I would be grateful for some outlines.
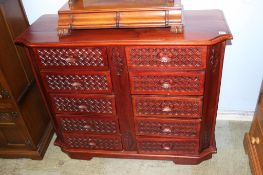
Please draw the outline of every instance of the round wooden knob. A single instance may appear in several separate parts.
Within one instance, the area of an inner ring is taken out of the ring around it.
[[[164,112],[171,112],[173,110],[168,106],[166,107],[165,107],[161,110]]]
[[[69,63],[75,63],[76,60],[72,57],[74,56],[71,56],[65,59],[65,61]]]
[[[77,107],[81,110],[86,110],[87,108],[87,106],[83,105],[81,105]]]
[[[259,137],[251,137],[251,142],[253,145],[261,143],[260,142],[260,141]]]
[[[167,89],[171,88],[171,84],[167,83],[163,83],[162,86],[162,88]]]
[[[171,58],[164,56],[160,58],[160,61],[163,63],[167,63],[171,61]]]
[[[163,128],[162,132],[165,133],[171,133],[173,131],[169,128]]]
[[[73,87],[80,87],[81,85],[81,83],[77,82],[75,82],[71,84]]]
[[[169,144],[163,144],[162,147],[164,150],[171,150],[172,148],[173,147]]]
[[[96,146],[96,143],[94,142],[89,142],[88,145],[91,146]]]
[[[93,128],[89,125],[86,125],[82,127],[85,129],[89,129]]]

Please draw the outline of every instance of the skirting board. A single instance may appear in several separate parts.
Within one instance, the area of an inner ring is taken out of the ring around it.
[[[217,118],[217,120],[223,120],[240,121],[252,121],[254,113],[254,111],[218,111]]]

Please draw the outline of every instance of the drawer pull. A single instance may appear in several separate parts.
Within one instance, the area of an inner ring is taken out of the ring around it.
[[[171,133],[173,131],[169,128],[165,128],[161,131],[164,133]]]
[[[163,144],[162,146],[163,150],[171,150],[172,148],[173,147],[169,144]]]
[[[167,106],[168,107],[165,107],[161,110],[164,112],[171,112],[173,110],[171,108]]]
[[[73,87],[80,87],[81,85],[81,83],[77,82],[75,82],[71,84]]]
[[[163,63],[167,63],[171,61],[171,58],[167,57],[163,56],[165,57],[161,57],[160,61]]]
[[[261,143],[260,142],[260,141],[259,137],[251,137],[251,142],[253,145]]]
[[[96,143],[94,142],[89,142],[88,145],[91,146],[96,146]]]
[[[77,107],[81,110],[86,110],[87,108],[87,106],[83,105],[81,105]]]
[[[89,125],[86,125],[82,127],[85,129],[89,129],[93,128]]]
[[[171,88],[171,84],[167,83],[163,83],[162,86],[163,89],[167,89]]]
[[[69,63],[75,63],[77,61],[72,57],[68,57],[70,58],[66,58],[65,61]]]

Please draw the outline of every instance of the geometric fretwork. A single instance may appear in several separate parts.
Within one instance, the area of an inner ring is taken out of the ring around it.
[[[97,48],[89,47],[87,48],[38,48],[37,51],[40,61],[40,66],[76,66],[97,67],[101,67],[105,66],[104,58],[103,57],[103,53],[107,49],[101,48]]]
[[[55,111],[60,113],[61,112],[77,112],[95,114],[114,114],[112,113],[116,110],[114,109],[113,108],[113,98],[95,98],[89,97],[85,98],[75,97],[69,97],[55,96],[50,97],[52,98],[53,104],[55,108]]]
[[[142,97],[136,96],[134,99],[134,104],[136,108],[135,111],[135,115],[140,116],[160,116],[175,117],[196,118],[200,118],[202,115],[202,102],[200,98],[170,98],[172,97],[163,98],[145,97],[147,96]]]
[[[93,150],[122,150],[121,140],[118,136],[114,137],[103,137],[84,135],[80,136],[70,135],[66,135],[68,136],[64,136],[64,141],[67,147],[74,148],[81,148]]]
[[[60,121],[61,121],[61,126],[63,131],[66,132],[78,132],[85,133],[104,134],[116,134],[118,131],[118,123],[114,120],[96,119],[92,119],[80,118],[72,117],[66,118],[62,117]]]
[[[149,140],[137,140],[138,144],[137,143],[139,151],[139,152],[146,153],[146,154],[149,153],[168,154],[183,155],[187,154],[191,154],[191,155],[199,153],[198,152],[198,140],[174,140],[168,141],[170,140],[165,141]]]
[[[195,122],[191,121],[183,121],[183,122],[179,120],[171,121],[172,120],[166,121],[168,120],[153,121],[145,119],[146,120],[141,119],[143,120],[137,120],[137,134],[141,135],[164,136],[168,136],[187,137],[198,137],[199,133],[200,123],[199,121]]]
[[[189,47],[185,48],[181,47],[173,48],[158,48],[150,47],[148,48],[132,48],[130,51],[130,63],[129,61],[130,66],[143,67],[148,68],[146,67],[160,68],[164,67],[179,68],[201,68],[205,66],[205,62],[202,59],[202,55],[203,47]]]

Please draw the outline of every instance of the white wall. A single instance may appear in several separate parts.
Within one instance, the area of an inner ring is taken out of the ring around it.
[[[222,84],[219,107],[219,111],[254,111],[255,106],[261,81],[263,77],[263,44],[261,44],[261,40],[263,40],[263,0],[182,0],[185,9],[219,9],[223,10],[234,37],[232,45],[227,47],[223,73]],[[57,13],[57,11],[67,0],[23,0],[24,4],[30,23],[36,20],[41,15],[49,13]]]

